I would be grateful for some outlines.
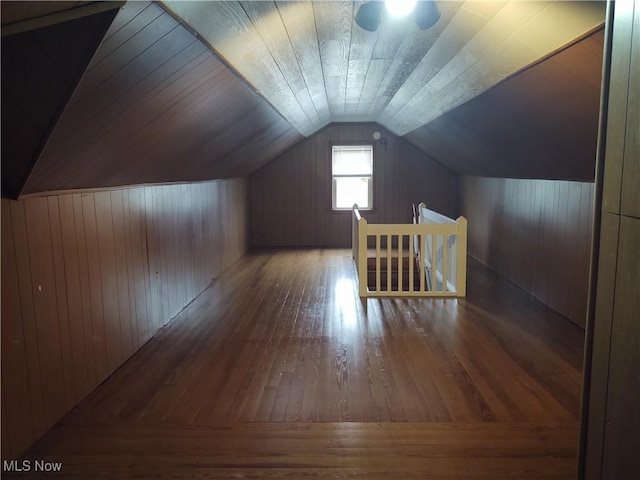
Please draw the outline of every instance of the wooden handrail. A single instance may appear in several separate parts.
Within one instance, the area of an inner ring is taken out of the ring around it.
[[[427,208],[425,203],[421,202],[418,206],[418,210],[417,212],[418,216],[423,216],[423,211],[426,215],[427,219],[431,220],[431,223],[454,223],[457,221],[438,212],[434,211]]]
[[[352,255],[357,267],[360,297],[439,296],[453,296],[462,297],[466,295],[466,272],[467,222],[464,216],[454,220],[437,213],[429,211],[430,222],[409,224],[368,224],[354,204],[352,222]],[[369,276],[367,257],[369,236],[375,238],[375,265],[373,271],[375,275],[374,284],[370,289],[368,284]],[[403,263],[409,259],[406,271],[409,275],[407,290],[403,284]],[[414,280],[413,274],[415,269],[420,273],[419,286]],[[404,253],[405,238],[408,238],[408,250]],[[395,284],[393,280],[392,270],[395,266],[396,272]],[[384,239],[387,249],[380,248]],[[414,241],[420,246],[414,250]],[[420,204],[420,212],[424,209],[424,204]],[[392,248],[394,242],[397,246],[397,251]],[[383,278],[383,268],[387,270]],[[386,257],[386,262],[380,261]]]

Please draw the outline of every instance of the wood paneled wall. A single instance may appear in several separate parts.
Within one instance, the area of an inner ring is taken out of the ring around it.
[[[607,28],[610,41],[607,57],[602,121],[600,127],[599,165],[596,181],[602,200],[596,235],[597,267],[594,271],[591,309],[588,320],[585,365],[581,467],[584,480],[640,478],[640,346],[640,190],[640,110],[640,0],[619,0],[610,4]]]
[[[253,246],[293,246],[346,247],[351,244],[351,212],[332,212],[331,149],[332,142],[373,142],[372,133],[378,130],[382,135],[382,139],[374,143],[374,211],[364,214],[369,223],[411,223],[411,203],[425,202],[428,207],[449,216],[455,216],[457,177],[408,143],[377,124],[332,124],[315,135],[303,141],[251,176],[251,211]]]
[[[13,458],[23,451],[109,375],[190,302],[220,273],[246,252],[248,241],[247,180],[228,180],[204,183],[145,187],[86,193],[61,194],[18,201],[2,200],[2,458]]]
[[[563,181],[462,177],[460,181],[460,198],[461,212],[468,220],[468,253],[541,301],[584,328],[586,318],[594,190],[593,183]]]

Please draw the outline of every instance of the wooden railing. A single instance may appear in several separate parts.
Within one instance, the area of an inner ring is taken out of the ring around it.
[[[419,208],[420,215],[414,220],[414,224],[369,224],[361,215],[356,204],[353,208],[352,225],[352,249],[358,275],[360,297],[464,297],[466,293],[466,271],[467,223],[464,217],[453,220],[430,211],[422,203]]]

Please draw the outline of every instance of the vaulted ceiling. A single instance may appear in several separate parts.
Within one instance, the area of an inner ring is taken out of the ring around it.
[[[163,4],[193,29],[250,83],[303,135],[308,136],[330,122],[371,121],[379,123],[398,135],[404,135],[476,96],[502,80],[600,26],[603,20],[603,4],[598,2],[538,1],[438,1],[441,18],[431,29],[420,30],[410,16],[399,19],[389,16],[384,8],[381,25],[376,32],[365,31],[355,23],[355,14],[362,1],[325,1],[303,2],[281,1],[178,1],[165,0]]]
[[[422,31],[409,19],[395,22],[385,16],[377,32],[367,32],[355,24],[354,15],[362,1],[316,1],[178,2],[128,2],[116,14],[100,2],[2,2],[3,37],[2,46],[2,194],[15,196],[55,190],[212,179],[248,175],[330,122],[376,122],[404,138],[456,173],[495,176],[592,179],[599,88],[604,7],[603,2],[488,1],[438,2],[442,18],[430,29]]]
[[[594,181],[595,166],[604,30],[600,29],[587,37],[547,59],[524,71],[408,134],[404,138],[434,158],[440,159],[452,170],[467,175],[495,177],[559,179],[585,181]]]

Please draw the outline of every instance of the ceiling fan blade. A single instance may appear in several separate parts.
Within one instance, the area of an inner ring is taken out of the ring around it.
[[[416,24],[421,30],[425,30],[433,26],[440,18],[440,13],[435,1],[418,1],[414,11]]]
[[[381,21],[381,13],[383,5],[383,2],[374,0],[365,3],[360,6],[356,15],[355,18],[356,23],[362,28],[368,31],[372,32],[377,30]]]

